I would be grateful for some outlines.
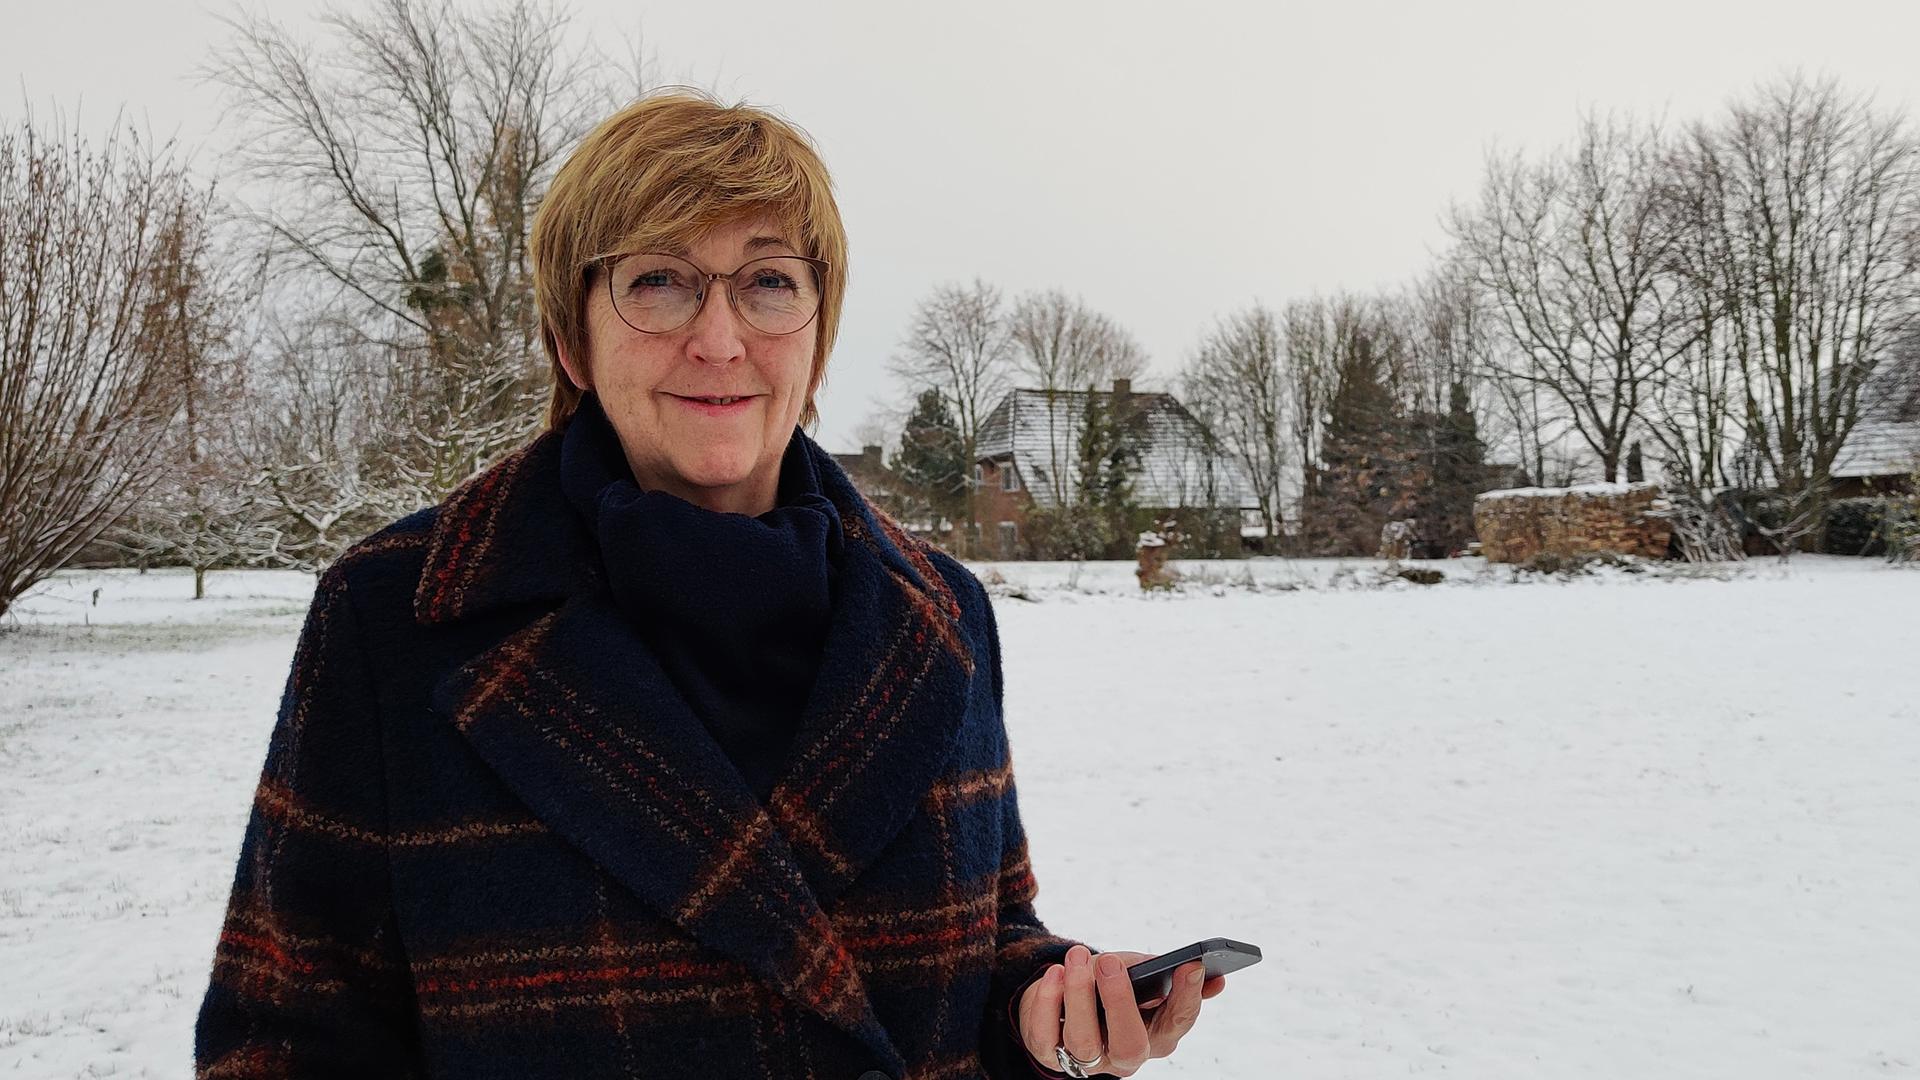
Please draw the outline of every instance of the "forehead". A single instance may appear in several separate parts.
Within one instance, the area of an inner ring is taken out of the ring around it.
[[[724,223],[697,235],[669,240],[671,246],[664,249],[681,255],[740,256],[750,257],[765,254],[798,253],[792,231],[785,223],[769,215],[758,215]]]
[[[765,210],[730,218],[717,224],[701,225],[690,223],[677,227],[639,227],[618,248],[626,252],[659,251],[695,258],[715,258],[750,257],[772,254],[803,254],[804,235],[799,223]]]

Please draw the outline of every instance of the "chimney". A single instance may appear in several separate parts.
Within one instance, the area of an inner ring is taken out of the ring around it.
[[[1129,378],[1114,378],[1110,403],[1110,413],[1117,417],[1125,417],[1129,415],[1131,410],[1130,396],[1131,392],[1131,382]]]
[[[882,455],[883,447],[879,445],[863,445],[861,453],[861,463],[864,469],[876,472],[883,467]]]

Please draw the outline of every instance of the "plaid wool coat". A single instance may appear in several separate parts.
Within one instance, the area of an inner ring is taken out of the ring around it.
[[[466,483],[441,504],[398,521],[353,547],[321,574],[271,736],[195,1036],[199,1077],[756,1078],[763,1080],[1030,1080],[1038,1072],[1011,1032],[1012,995],[1072,945],[1040,922],[1004,728],[998,632],[986,593],[964,566],[905,532],[863,498],[831,457],[807,440],[847,538],[825,655],[781,780],[764,807],[673,686],[606,589],[594,541],[561,495],[558,434],[548,432]]]

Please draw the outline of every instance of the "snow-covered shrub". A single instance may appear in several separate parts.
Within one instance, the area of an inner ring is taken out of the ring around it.
[[[1616,567],[1628,573],[1641,573],[1647,569],[1647,563],[1641,559],[1609,552],[1595,552],[1566,555],[1543,552],[1515,565],[1517,572],[1563,576],[1576,576],[1588,574],[1601,567]]]
[[[1690,562],[1707,562],[1745,559],[1744,538],[1750,525],[1741,503],[1740,493],[1731,489],[1705,490],[1670,477],[1668,484],[1668,506],[1660,512],[1672,523],[1672,545],[1680,557]]]

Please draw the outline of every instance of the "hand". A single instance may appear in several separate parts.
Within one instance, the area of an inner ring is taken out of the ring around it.
[[[1066,965],[1055,964],[1026,988],[1019,1005],[1020,1030],[1027,1052],[1048,1068],[1057,1068],[1053,1047],[1063,1045],[1079,1060],[1090,1060],[1104,1052],[1106,1058],[1088,1072],[1129,1077],[1150,1059],[1169,1056],[1197,1020],[1202,1001],[1224,991],[1225,975],[1189,984],[1189,974],[1203,971],[1203,961],[1195,960],[1176,968],[1169,995],[1136,1004],[1125,969],[1154,954],[1120,951],[1104,952],[1097,959],[1110,963],[1112,971],[1098,970],[1087,947],[1077,944],[1066,955]],[[1104,1010],[1104,1026],[1095,1002]]]

